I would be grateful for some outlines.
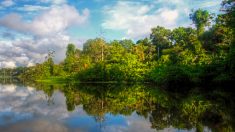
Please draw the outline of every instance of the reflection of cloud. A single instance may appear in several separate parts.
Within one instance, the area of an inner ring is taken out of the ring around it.
[[[36,90],[29,87],[27,88],[22,87],[18,87],[14,85],[0,85],[0,99],[1,97],[0,106],[0,112],[11,112],[24,114],[25,113],[30,113],[34,115],[35,116],[40,116],[38,117],[45,116],[49,116],[57,119],[62,118],[68,117],[68,113],[66,108],[65,99],[62,93],[58,92],[58,91],[53,94],[51,98],[55,98],[54,103],[53,105],[48,105],[47,98],[45,94],[41,91],[36,91]]]
[[[16,88],[16,86],[12,84],[10,85],[0,85],[0,91],[1,93],[0,94],[3,94],[7,92],[15,92]]]
[[[83,131],[96,131],[101,130],[105,132],[118,132],[116,131],[125,132],[151,132],[156,130],[151,128],[151,124],[148,119],[138,116],[135,112],[129,116],[125,116],[118,114],[114,115],[107,113],[105,115],[105,120],[102,122],[96,122],[93,116],[88,116],[81,105],[77,106],[73,112],[68,112],[66,107],[65,98],[62,92],[58,91],[54,91],[53,96],[49,97],[42,91],[38,91],[31,87],[23,87],[12,85],[0,85],[0,132],[5,131],[3,132],[30,131],[37,132],[41,131],[46,132],[57,132],[76,131],[74,132]],[[169,127],[161,131],[178,131],[177,129]],[[53,103],[49,103],[51,105],[48,105],[48,99],[50,99]]]
[[[49,98],[54,102],[49,106],[47,101],[48,97],[41,91],[37,91],[31,87],[21,87],[13,85],[0,85],[0,99],[1,97],[0,106],[0,126],[2,121],[6,123],[1,125],[4,125],[8,127],[4,129],[0,129],[0,131],[8,131],[12,132],[17,131],[24,131],[26,127],[27,130],[34,131],[70,131],[68,130],[77,131],[82,131],[87,130],[91,131],[100,129],[99,127],[99,123],[95,122],[94,118],[87,115],[82,106],[77,106],[74,112],[68,112],[66,108],[65,98],[63,94],[58,91],[54,91],[53,95]],[[104,131],[114,131],[118,130],[123,131],[152,131],[150,124],[147,120],[138,116],[135,113],[129,117],[127,117],[120,115],[115,115],[107,114],[104,116],[108,119],[104,121]]]
[[[77,109],[73,112],[68,112],[67,109],[64,96],[60,91],[55,91],[51,97],[46,96],[43,91],[38,91],[31,87],[22,87],[14,85],[0,85],[0,99],[1,97],[0,106],[0,131],[8,132],[25,131],[31,131],[35,132],[39,131],[50,132],[54,131],[57,132],[64,132],[69,131],[67,127],[63,125],[65,120],[71,116],[79,115],[80,116],[86,116],[91,119],[83,110],[81,106],[76,107]],[[49,97],[53,102],[53,104],[48,105],[48,101]],[[80,131],[80,128],[76,128],[76,131]]]
[[[6,112],[1,112],[0,115],[0,126],[2,126],[12,124],[22,120],[26,120],[31,118],[33,116],[29,113],[22,113]],[[7,111],[10,111],[10,109],[6,110],[8,109],[4,109]]]
[[[26,121],[15,124],[9,126],[11,127],[5,128],[0,128],[0,131],[9,132],[16,132],[23,131],[25,132],[25,131],[29,132],[27,131],[38,132],[67,132],[68,130],[68,128],[67,128],[62,124],[58,122],[54,121],[50,121],[42,119],[38,119],[40,120]]]
[[[137,115],[138,114],[134,113],[130,116],[126,117],[126,121],[128,125],[129,126],[114,125],[116,126],[106,126],[104,130],[106,132],[118,132],[116,131],[121,132],[155,132],[156,130],[151,128],[151,123],[147,120],[149,119],[146,119]]]

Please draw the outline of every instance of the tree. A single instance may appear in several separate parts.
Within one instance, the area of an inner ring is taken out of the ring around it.
[[[66,58],[72,56],[74,56],[76,52],[76,48],[74,44],[71,43],[67,45],[66,56]]]
[[[134,54],[138,54],[137,55],[142,62],[143,60],[146,64],[148,61],[148,63],[152,61],[156,58],[156,46],[151,44],[151,41],[147,38],[139,40],[136,42],[136,46],[134,46]]]
[[[95,38],[97,39],[90,39],[85,42],[83,46],[83,53],[90,56],[91,57],[93,62],[99,62],[104,60],[106,52],[106,46],[107,48],[106,44],[105,40],[104,40],[100,38]]]
[[[235,31],[235,1],[233,0],[224,0],[222,3],[222,10],[226,13],[220,16],[224,25],[231,28],[232,32],[231,41],[232,41],[229,47],[229,53],[227,58],[229,67],[230,67],[230,71],[234,77],[235,75],[235,35],[234,37]]]
[[[129,53],[134,45],[133,41],[131,40],[125,39],[118,42],[123,46],[121,47],[124,47]]]
[[[55,51],[49,51],[47,56],[46,57],[47,60],[45,64],[46,64],[46,67],[48,67],[50,75],[53,76],[54,70],[54,63],[53,59]]]
[[[179,28],[175,28],[172,32],[172,39],[174,43],[174,45],[177,45],[183,47],[184,49],[187,48],[192,49],[192,45],[193,47],[192,42],[193,40],[197,39],[196,36],[196,31],[193,29],[192,28],[178,27]]]
[[[219,54],[217,53],[223,54],[227,54],[229,51],[229,46],[231,45],[232,41],[233,34],[231,28],[222,24],[220,17],[217,18],[217,23],[214,25],[213,25],[211,29],[203,33],[201,37],[202,42],[205,49],[213,54]]]
[[[165,29],[164,27],[157,26],[157,27],[152,29],[152,33],[150,34],[150,38],[152,42],[153,45],[157,45],[156,46],[158,54],[158,57],[159,59],[162,54],[162,50],[168,48],[172,46],[172,43],[170,39],[171,39],[171,31],[169,29]]]
[[[210,26],[211,22],[212,17],[213,18],[212,14],[211,14],[206,10],[199,9],[197,10],[196,11],[191,13],[190,15],[190,19],[192,20],[195,25],[197,29],[197,32],[199,36],[204,32],[205,28],[205,27]]]
[[[115,40],[113,41],[112,41],[109,43],[107,55],[106,59],[107,63],[121,63],[123,57],[127,51],[125,49],[119,42],[120,41]]]
[[[75,57],[76,52],[76,48],[74,44],[68,44],[67,47],[66,53],[66,57],[64,61],[64,70],[70,73],[73,71],[73,66],[76,61],[76,55]]]

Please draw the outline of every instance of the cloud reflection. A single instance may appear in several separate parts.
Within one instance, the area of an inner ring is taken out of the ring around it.
[[[82,105],[77,106],[73,112],[67,112],[66,99],[64,95],[61,91],[57,90],[53,92],[52,96],[50,97],[42,91],[36,89],[32,87],[19,86],[11,84],[12,85],[0,85],[0,132],[15,132],[22,131],[26,132],[30,131],[35,132],[64,132],[71,131],[77,132],[81,131],[110,132],[130,132],[152,132],[157,130],[151,128],[151,124],[148,119],[145,118],[138,115],[134,111],[130,116],[119,115],[121,114],[114,115],[107,112],[104,116],[104,120],[96,120],[96,117],[87,114]],[[178,131],[172,127],[168,129],[164,129],[163,131]],[[53,103],[47,103],[49,98]]]

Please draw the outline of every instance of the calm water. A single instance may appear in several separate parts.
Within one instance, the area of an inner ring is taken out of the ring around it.
[[[19,131],[22,132],[37,132],[41,131],[46,132],[68,132],[66,131],[78,132],[82,131],[87,132],[144,132],[165,131],[169,132],[204,131],[234,131],[234,102],[231,95],[220,91],[216,91],[203,94],[199,94],[198,90],[190,91],[180,94],[170,93],[155,87],[139,85],[115,85],[111,84],[87,85],[67,85],[69,84],[53,85],[31,84],[30,85],[12,84],[0,84],[0,131],[9,132]]]

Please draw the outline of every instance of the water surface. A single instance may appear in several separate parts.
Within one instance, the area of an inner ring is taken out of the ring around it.
[[[112,84],[86,85],[57,84],[53,85],[34,84],[26,85],[9,83],[0,85],[0,131],[7,131],[12,132],[16,131],[29,132],[36,132],[40,131],[49,132],[65,132],[69,131],[100,132],[146,132],[165,131],[170,132],[219,131],[234,131],[234,116],[233,112],[234,104],[230,96],[226,93],[219,91],[212,92],[203,94],[197,90],[189,91],[180,94],[166,91],[157,87],[140,85],[116,85]]]

